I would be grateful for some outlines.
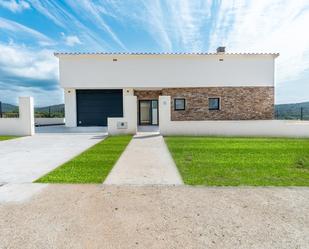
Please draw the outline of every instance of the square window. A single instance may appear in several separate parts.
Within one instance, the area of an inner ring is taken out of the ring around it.
[[[209,108],[209,110],[220,110],[220,99],[218,98],[209,98],[208,104]]]
[[[175,99],[174,102],[174,110],[185,110],[185,99]]]

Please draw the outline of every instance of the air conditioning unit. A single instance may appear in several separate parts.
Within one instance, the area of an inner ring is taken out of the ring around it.
[[[128,124],[129,123],[120,121],[118,122],[117,123],[117,129],[127,129],[128,128]]]

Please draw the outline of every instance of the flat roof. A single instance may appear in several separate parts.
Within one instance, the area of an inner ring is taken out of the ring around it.
[[[216,55],[219,56],[226,55],[230,55],[235,56],[233,55],[248,56],[274,56],[275,58],[279,56],[279,53],[210,53],[198,52],[194,53],[178,52],[173,53],[175,52],[168,53],[168,52],[164,53],[146,52],[56,52],[53,54],[57,57],[64,56],[74,56],[93,55],[120,56],[125,55],[123,56],[128,56],[132,55],[137,56],[141,55],[141,56],[145,55],[150,56],[148,55],[161,56],[166,56],[171,55],[176,56],[174,55],[185,56],[212,56]]]

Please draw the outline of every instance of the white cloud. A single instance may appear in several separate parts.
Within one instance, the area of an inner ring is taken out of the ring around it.
[[[6,8],[15,13],[20,12],[21,12],[26,9],[28,9],[30,8],[30,4],[27,2],[23,0],[18,1],[14,0],[0,0],[0,6]]]
[[[37,106],[47,106],[56,104],[60,104],[64,102],[63,97],[63,90],[59,87],[52,90],[50,89],[47,90],[33,87],[29,86],[30,87],[26,87],[11,85],[6,84],[8,83],[2,82],[0,80],[0,100],[4,103],[8,103],[17,105],[18,103],[18,97],[23,96],[32,96],[34,99],[34,105]]]
[[[173,35],[172,37],[174,41],[178,41],[179,45],[187,51],[194,52],[198,52],[202,50],[205,44],[204,37],[205,33],[203,29],[204,25],[210,17],[211,11],[210,13],[211,1],[193,1],[187,0],[177,1],[173,0],[168,2],[170,4],[168,5],[170,20],[170,30]]]
[[[151,3],[147,4],[144,3],[144,13],[142,12],[136,15],[135,17],[137,18],[137,22],[141,21],[141,23],[145,24],[144,28],[149,32],[157,43],[166,51],[172,51],[173,45],[169,34],[167,28],[166,30],[166,25],[167,23],[164,17],[164,12],[161,5],[160,1],[152,1]]]
[[[58,61],[53,55],[52,51],[48,50],[33,50],[23,46],[19,46],[11,44],[8,45],[0,43],[0,69],[9,75],[13,78],[19,77],[31,79],[36,80],[56,80],[58,77]]]
[[[80,39],[95,51],[98,51],[103,49],[105,50],[111,47],[102,39],[101,35],[95,32],[89,27],[85,25],[80,21],[79,17],[83,15],[88,15],[84,10],[77,18],[67,10],[57,1],[42,0],[40,1],[36,0],[32,0],[31,3],[32,7],[35,9],[45,17],[49,19],[54,23],[60,27],[69,32],[75,31],[76,34],[78,32]]]
[[[216,25],[213,27],[210,47],[212,50],[222,44],[226,45],[228,51],[234,51],[241,52],[245,51],[254,52],[280,52],[280,56],[277,60],[277,81],[280,83],[286,81],[299,79],[309,67],[309,33],[306,29],[309,22],[309,2],[305,0],[292,1],[286,0],[260,0],[258,1],[252,0],[245,3],[241,1],[236,1],[232,3],[223,1],[219,10],[220,16],[224,15],[225,21],[219,18]]]
[[[116,34],[105,21],[102,15],[103,11],[101,10],[103,10],[102,6],[99,5],[87,0],[82,0],[78,1],[78,4],[76,4],[76,1],[71,1],[69,0],[67,1],[74,10],[80,13],[86,18],[90,21],[94,23],[97,27],[108,33],[110,36],[122,49],[127,50],[125,46]]]
[[[62,35],[66,45],[73,47],[73,46],[78,45],[83,43],[80,40],[77,36],[67,36],[63,33],[60,34]]]
[[[57,84],[58,78],[58,62],[57,58],[53,56],[53,51],[44,49],[43,50],[33,49],[10,42],[9,44],[0,43],[0,101],[12,103],[16,103],[19,96],[34,96],[35,104],[41,106],[59,103],[63,103],[63,96],[62,91]]]
[[[211,9],[211,0],[196,0],[192,1],[188,0],[171,0],[167,1],[157,0],[147,1],[149,0],[137,1],[114,1],[99,1],[97,8],[101,6],[105,13],[125,26],[130,25],[128,28],[140,28],[147,32],[159,46],[162,51],[173,51],[178,50],[191,52],[194,51],[202,51],[206,46],[205,33],[205,27],[210,19]],[[74,0],[68,0],[72,2]]]
[[[25,26],[19,23],[0,17],[0,28],[2,32],[6,31],[10,32],[10,34],[14,35],[19,34],[23,36],[27,36],[33,39],[33,38],[37,39],[40,45],[53,45],[56,43],[55,42],[43,34],[35,30]]]

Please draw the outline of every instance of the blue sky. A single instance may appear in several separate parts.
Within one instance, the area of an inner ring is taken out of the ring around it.
[[[63,103],[63,95],[58,83],[58,61],[53,55],[53,51],[124,52],[212,52],[220,45],[226,46],[228,52],[279,52],[280,56],[276,62],[276,103],[284,103],[309,101],[309,0],[246,0],[241,1],[225,0],[220,1],[210,0],[100,0],[93,1],[86,0],[0,0],[0,101],[16,104],[18,96],[32,95],[37,106]]]

